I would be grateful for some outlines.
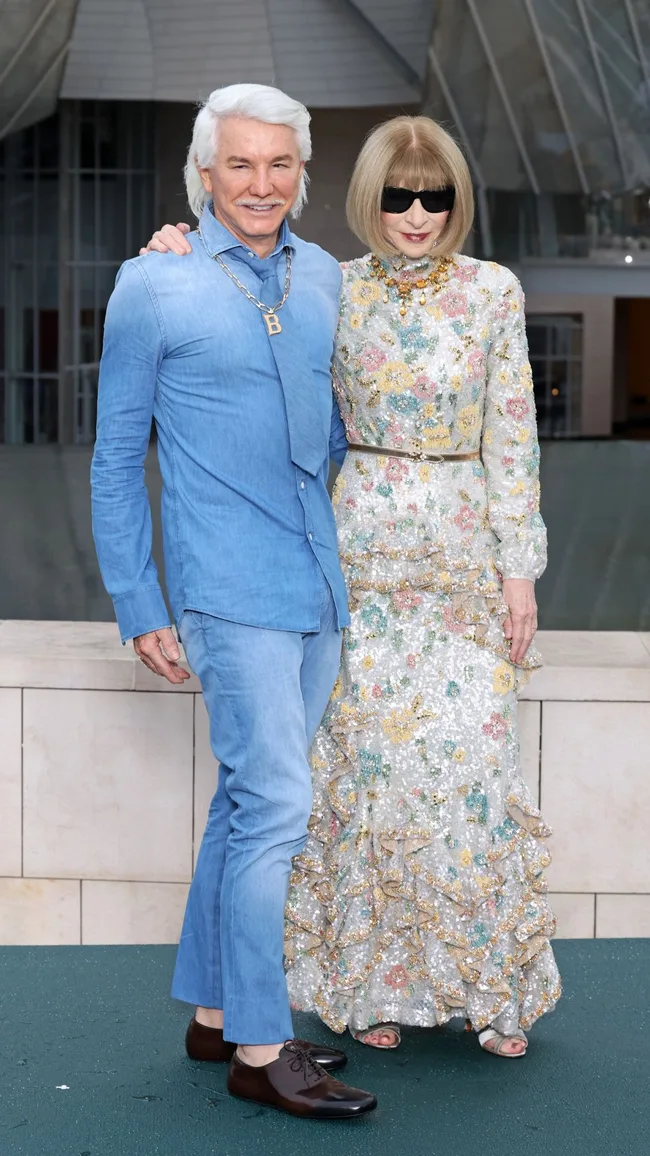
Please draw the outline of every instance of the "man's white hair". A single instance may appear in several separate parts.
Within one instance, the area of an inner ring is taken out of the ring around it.
[[[195,120],[192,141],[188,151],[185,173],[185,182],[189,206],[198,219],[211,196],[204,188],[198,168],[211,168],[216,154],[219,122],[226,117],[244,117],[272,124],[287,125],[296,133],[301,161],[307,162],[311,157],[310,115],[306,107],[274,87],[250,83],[230,85],[213,91],[202,106]],[[291,211],[292,217],[298,217],[307,199],[307,174],[303,172],[298,197]]]

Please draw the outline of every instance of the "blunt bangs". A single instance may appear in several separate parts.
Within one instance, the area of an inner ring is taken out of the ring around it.
[[[347,199],[347,214],[350,228],[376,255],[386,257],[395,256],[397,252],[385,236],[381,219],[381,197],[384,186],[388,185],[420,190],[454,186],[456,193],[455,202],[433,254],[446,257],[461,249],[472,226],[474,214],[474,199],[470,173],[463,154],[449,133],[430,118],[422,116],[400,116],[381,124],[370,133],[361,150],[353,172]]]

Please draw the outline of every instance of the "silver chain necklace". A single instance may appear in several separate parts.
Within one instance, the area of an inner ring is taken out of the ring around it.
[[[284,292],[279,302],[272,307],[262,302],[252,294],[238,278],[219,254],[208,254],[215,260],[246,298],[256,306],[262,313],[270,336],[281,332],[282,328],[277,314],[287,301],[291,288],[292,266],[292,256],[290,248],[286,247],[284,251],[286,260],[286,268]],[[208,251],[198,225],[197,232],[201,239],[207,254]]]

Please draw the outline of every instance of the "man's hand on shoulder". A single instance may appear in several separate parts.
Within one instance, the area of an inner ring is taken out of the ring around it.
[[[172,252],[178,255],[186,255],[192,252],[189,242],[185,241],[185,235],[191,231],[191,227],[186,223],[180,222],[175,226],[166,223],[161,229],[155,232],[146,247],[139,249],[139,255],[145,255],[149,252],[167,253]]]
[[[181,684],[190,677],[190,673],[179,666],[180,652],[177,642],[171,628],[167,627],[138,636],[132,640],[136,654],[147,667],[154,673],[165,678],[172,684]]]

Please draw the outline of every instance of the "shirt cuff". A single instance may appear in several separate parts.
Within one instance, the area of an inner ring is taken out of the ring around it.
[[[140,635],[170,626],[170,616],[160,586],[155,584],[119,596],[113,599],[114,608],[122,642],[124,643]]]

